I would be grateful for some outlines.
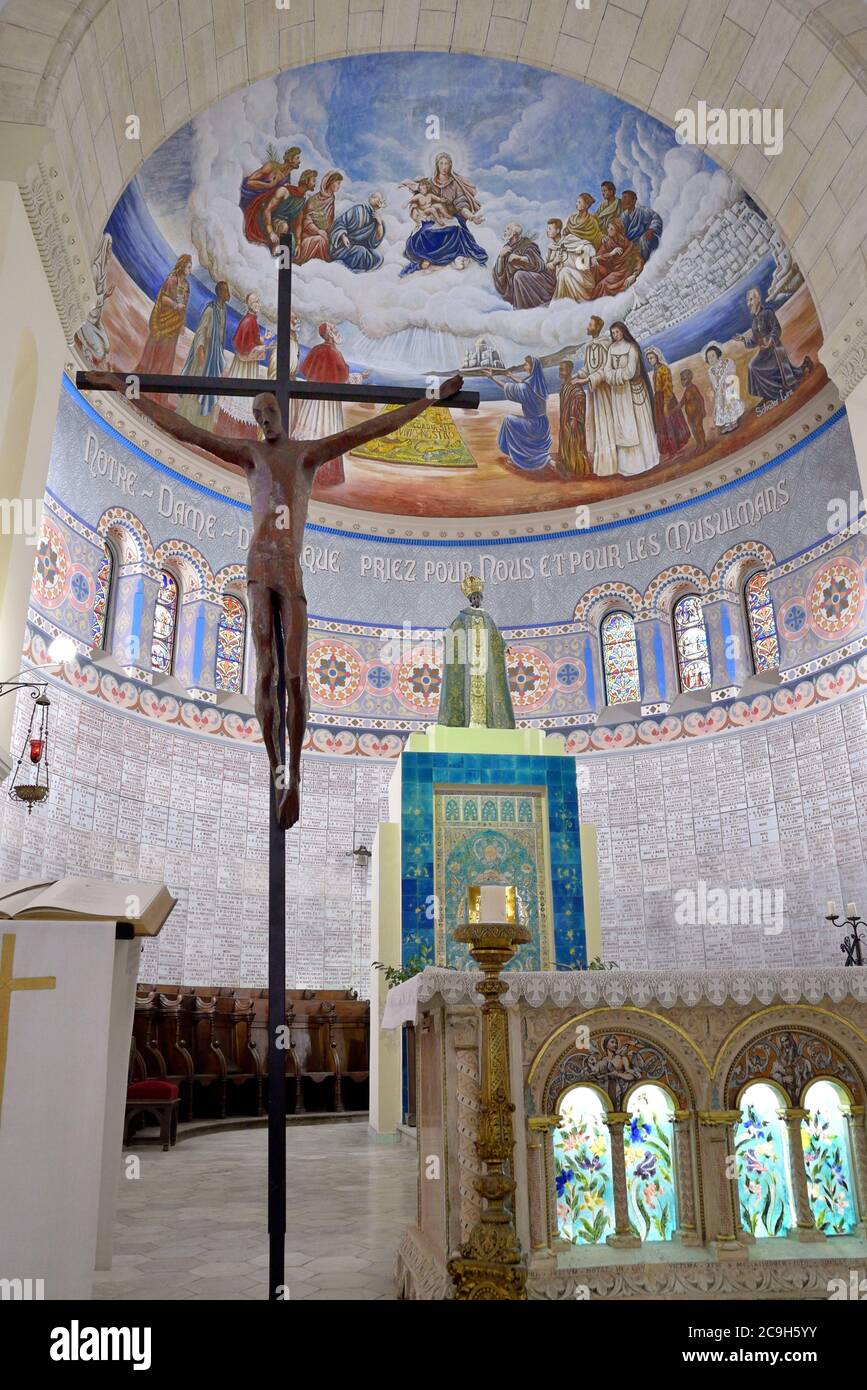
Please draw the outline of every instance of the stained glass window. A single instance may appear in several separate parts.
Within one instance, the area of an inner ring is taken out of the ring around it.
[[[810,1113],[801,1123],[801,1135],[810,1203],[816,1226],[827,1235],[844,1235],[852,1232],[858,1219],[853,1196],[853,1184],[848,1142],[847,1123],[842,1110],[843,1096],[832,1082],[821,1080],[810,1085],[804,1096],[804,1108]]]
[[[624,1130],[626,1175],[630,1222],[635,1232],[644,1241],[670,1240],[677,1225],[673,1161],[673,1129],[671,1100],[662,1088],[654,1085],[645,1085],[632,1092],[628,1106],[629,1119]]]
[[[633,618],[625,612],[609,613],[603,620],[601,631],[605,687],[607,703],[612,704],[640,701],[640,688],[637,647]]]
[[[701,601],[697,595],[686,595],[676,605],[674,611],[674,624],[681,689],[687,691],[704,688],[710,685],[711,678],[707,636]]]
[[[740,1105],[741,1117],[735,1136],[735,1147],[740,1214],[743,1228],[757,1238],[786,1235],[795,1224],[790,1183],[788,1150],[779,1113],[786,1103],[768,1083],[755,1083],[744,1091]]]
[[[757,572],[747,582],[745,589],[746,607],[753,654],[753,662],[756,673],[778,669],[780,656],[774,611],[769,592],[766,572]]]
[[[222,612],[218,626],[216,664],[216,686],[218,690],[236,693],[242,690],[246,631],[246,611],[241,601],[233,595],[225,594],[222,598]]]
[[[95,593],[91,619],[91,640],[93,645],[102,649],[105,644],[107,619],[108,615],[113,569],[113,555],[108,545],[104,543],[103,556],[95,576]]]
[[[178,595],[178,585],[174,577],[168,571],[162,571],[159,576],[159,590],[154,612],[151,657],[151,666],[154,671],[161,674],[169,674],[172,668],[174,641],[177,613]]]
[[[560,1106],[560,1124],[553,1132],[557,1201],[558,1232],[563,1239],[579,1244],[604,1243],[606,1235],[615,1231],[615,1220],[609,1136],[604,1120],[605,1109],[600,1095],[589,1087],[577,1086],[568,1091]]]

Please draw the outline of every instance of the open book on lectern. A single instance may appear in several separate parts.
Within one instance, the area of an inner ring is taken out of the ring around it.
[[[158,933],[177,902],[164,885],[134,881],[118,882],[82,877],[69,877],[59,880],[22,880],[0,885],[0,920],[105,920],[132,924],[136,935],[150,936]]]

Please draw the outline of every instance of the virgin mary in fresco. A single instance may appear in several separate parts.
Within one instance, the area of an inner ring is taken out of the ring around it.
[[[483,266],[487,261],[487,253],[475,240],[466,225],[468,221],[478,224],[484,220],[476,194],[476,187],[454,172],[452,158],[446,151],[436,155],[432,179],[418,179],[410,185],[415,195],[410,206],[417,210],[418,227],[407,240],[403,255],[411,263],[400,272],[404,276],[415,271],[456,264],[462,270],[471,260]]]

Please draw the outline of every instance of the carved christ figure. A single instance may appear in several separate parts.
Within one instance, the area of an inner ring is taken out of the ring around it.
[[[277,399],[272,393],[261,393],[253,400],[253,414],[265,439],[237,439],[207,432],[143,395],[135,402],[140,410],[169,434],[244,470],[250,490],[253,528],[247,559],[247,582],[252,635],[257,663],[255,707],[274,778],[279,824],[286,830],[298,821],[300,808],[300,760],[307,715],[308,693],[306,674],[307,634],[307,607],[300,558],[309,500],[317,468],[363,444],[396,431],[422,413],[430,403],[426,397],[329,436],[310,440],[289,439],[283,430]],[[284,643],[287,702],[286,714],[288,767],[281,766],[279,748],[279,709],[277,699],[277,641]],[[457,374],[440,386],[439,399],[449,398],[462,388],[462,378]],[[121,393],[126,389],[125,379],[106,373],[105,382]]]

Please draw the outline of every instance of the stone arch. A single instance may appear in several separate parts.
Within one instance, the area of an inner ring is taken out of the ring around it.
[[[711,596],[711,586],[705,572],[697,566],[684,563],[670,568],[657,575],[649,584],[644,597],[644,605],[651,615],[670,621],[676,600],[693,591],[704,601]]]
[[[203,554],[195,547],[184,541],[171,539],[162,543],[157,549],[154,555],[154,563],[158,569],[168,568],[176,570],[181,580],[181,602],[210,597],[214,589],[214,576],[209,564]]]
[[[602,618],[607,612],[622,609],[629,612],[635,620],[643,616],[644,603],[638,590],[624,581],[609,581],[592,588],[583,595],[576,605],[572,621],[586,623],[588,632],[597,630]]]
[[[451,51],[516,61],[572,77],[609,91],[673,128],[683,105],[783,106],[788,126],[783,153],[771,160],[757,147],[714,147],[717,163],[730,169],[789,241],[818,306],[826,333],[841,323],[865,285],[863,220],[851,211],[863,187],[861,152],[867,73],[858,49],[864,35],[797,0],[783,0],[755,17],[747,5],[713,25],[686,6],[660,19],[655,9],[641,16],[603,0],[587,11],[538,1],[518,15],[495,13],[489,0],[457,0],[453,8],[436,8],[437,0],[373,0],[364,13],[322,0],[308,6],[224,5],[205,23],[189,31],[175,4],[152,9],[142,25],[138,0],[120,0],[119,7],[81,0],[70,16],[65,8],[40,33],[19,25],[30,52],[27,73],[5,67],[0,118],[53,129],[87,247],[94,247],[107,212],[147,155],[186,121],[230,93],[267,76],[308,63],[375,51]],[[827,355],[848,391],[865,372],[863,317],[858,328]],[[140,140],[126,140],[126,116],[138,107],[143,115]],[[94,178],[96,133],[115,147]],[[812,215],[821,202],[824,211],[820,228]]]
[[[111,508],[102,513],[97,524],[97,532],[103,539],[113,543],[119,562],[121,566],[152,564],[154,560],[154,547],[146,527],[133,513],[121,508]]]
[[[770,548],[764,543],[754,540],[742,542],[726,551],[717,562],[710,575],[709,586],[712,592],[726,592],[732,595],[738,595],[750,574],[756,570],[772,570],[776,565],[776,559]]]

